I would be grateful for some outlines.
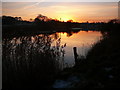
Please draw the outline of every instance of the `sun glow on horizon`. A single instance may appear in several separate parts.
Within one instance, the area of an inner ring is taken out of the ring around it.
[[[73,20],[73,18],[71,16],[67,15],[61,15],[63,16],[59,16],[58,20],[66,22],[69,20]]]
[[[62,16],[61,21],[67,22],[69,19],[65,17],[63,17]]]
[[[73,20],[73,22],[105,22],[111,20],[109,19],[114,19],[118,17],[118,9],[117,7],[118,3],[86,3],[55,3],[57,2],[51,3],[44,2],[40,3],[26,2],[27,3],[19,2],[11,2],[13,3],[8,2],[4,2],[2,6],[2,10],[3,10],[2,14],[5,15],[16,17],[17,16],[22,17],[23,20],[30,20],[30,19],[34,20],[37,16],[39,14],[41,14],[47,16],[48,18],[57,19],[57,20],[67,22],[69,20]]]

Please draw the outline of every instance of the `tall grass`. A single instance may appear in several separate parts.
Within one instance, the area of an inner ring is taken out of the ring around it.
[[[3,89],[23,88],[37,88],[48,87],[54,79],[57,72],[59,72],[61,69],[62,68],[59,62],[61,62],[61,57],[63,57],[64,56],[62,52],[63,48],[60,44],[60,39],[59,37],[55,38],[54,37],[50,37],[50,35],[35,35],[37,36],[27,37],[29,36],[16,37],[12,39],[3,39],[3,44],[2,46],[3,50],[2,55],[3,63],[2,61],[3,67]],[[52,47],[51,45],[52,43],[56,38],[56,46]]]

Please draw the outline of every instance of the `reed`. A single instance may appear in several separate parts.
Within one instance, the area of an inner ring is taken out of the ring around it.
[[[58,37],[56,41],[56,46],[51,46],[51,44],[54,40],[48,35],[42,35],[36,36],[38,35],[30,37],[28,36],[24,36],[17,38],[16,37],[12,39],[3,39],[3,44],[2,46],[3,50],[2,54],[3,53],[2,57],[3,61],[2,63],[3,65],[3,89],[7,89],[12,88],[10,89],[21,88],[37,88],[48,87],[55,78],[55,76],[61,69],[62,68],[59,62],[61,62],[61,58],[63,55],[61,51],[62,51],[63,47],[61,47],[60,42],[60,38]]]

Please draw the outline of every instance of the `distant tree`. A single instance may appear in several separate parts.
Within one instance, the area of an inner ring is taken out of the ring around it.
[[[108,22],[109,23],[120,23],[120,20],[116,19],[113,19]]]
[[[15,19],[19,21],[23,21],[21,17],[15,17]]]
[[[38,24],[42,21],[40,19],[36,18],[35,17],[34,21],[37,25]]]
[[[88,21],[85,23],[90,23]]]
[[[34,21],[32,20],[34,19],[30,18],[30,22]]]
[[[73,20],[69,20],[66,22],[73,22]]]
[[[50,19],[48,17],[41,14],[40,14],[35,18],[34,22],[35,21],[37,20],[38,22],[38,20],[42,22],[48,21]]]
[[[5,25],[10,25],[23,23],[31,23],[28,21],[22,20],[22,18],[21,17],[17,17],[7,16],[3,15],[5,16],[2,16],[2,24]]]
[[[19,21],[15,18],[10,16],[2,16],[2,24],[9,24],[7,25],[11,24],[15,24]]]

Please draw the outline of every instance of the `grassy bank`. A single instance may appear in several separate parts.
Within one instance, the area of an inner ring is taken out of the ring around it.
[[[93,46],[89,51],[85,59],[80,59],[78,65],[74,66],[74,67],[69,69],[65,69],[57,78],[65,80],[69,77],[72,76],[76,76],[80,78],[80,81],[71,85],[74,88],[120,88],[120,64],[119,66],[120,60],[120,37],[119,24],[108,23],[106,26],[104,26],[102,31],[101,31],[103,35],[103,39]]]

